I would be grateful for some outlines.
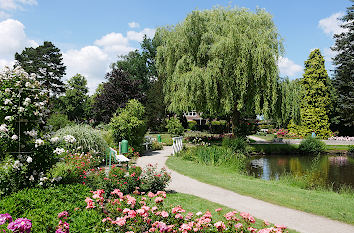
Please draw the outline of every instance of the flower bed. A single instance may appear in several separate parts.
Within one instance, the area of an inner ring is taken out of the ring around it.
[[[345,136],[337,137],[339,136],[334,136],[329,138],[328,139],[328,140],[343,141],[354,141],[354,137]]]

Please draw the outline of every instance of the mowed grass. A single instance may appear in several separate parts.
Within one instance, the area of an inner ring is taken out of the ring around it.
[[[221,187],[238,193],[283,206],[326,217],[354,225],[354,194],[346,193],[341,194],[334,192],[322,190],[306,190],[276,181],[267,181],[240,174],[229,168],[203,165],[188,161],[183,160],[177,157],[170,157],[167,161],[167,166],[171,169],[205,183]]]
[[[182,208],[186,210],[186,213],[190,212],[195,213],[199,212],[205,213],[208,209],[211,213],[214,221],[225,221],[224,215],[228,212],[235,210],[219,204],[192,195],[180,193],[168,193],[166,198],[164,202],[164,206],[169,208],[173,208],[177,205],[181,205]],[[257,219],[254,227],[259,228],[263,227],[263,220]],[[221,212],[214,212],[218,208],[222,208]],[[286,229],[290,232],[297,232],[297,231],[290,229]]]
[[[288,154],[299,153],[298,148],[299,148],[299,144],[250,144],[251,151],[253,152],[269,154]],[[331,152],[340,151],[346,151],[350,148],[349,147],[348,145],[326,145],[326,152],[331,153]]]
[[[173,143],[171,135],[167,133],[163,133],[159,134],[149,134],[146,136],[150,136],[157,139],[157,135],[160,135],[161,136],[161,140],[163,144],[169,146],[167,145],[172,145]]]
[[[274,134],[261,135],[253,134],[255,135],[250,135],[252,136],[260,138],[266,140],[270,142],[273,141],[274,137],[275,137]]]

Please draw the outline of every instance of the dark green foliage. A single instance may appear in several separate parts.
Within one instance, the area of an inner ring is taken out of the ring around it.
[[[147,124],[151,131],[159,131],[161,132],[164,131],[166,122],[166,106],[164,102],[163,91],[163,84],[162,80],[158,80],[151,84],[150,88],[147,93],[146,108]]]
[[[302,79],[300,81],[304,93],[302,97],[300,108],[301,124],[297,127],[292,126],[291,132],[304,137],[314,132],[315,132],[318,137],[323,138],[328,138],[331,134],[329,127],[329,110],[331,106],[330,95],[330,80],[326,71],[323,57],[321,54],[319,49],[316,49],[311,52],[307,61],[305,61],[305,72]]]
[[[227,126],[227,122],[225,120],[222,120],[218,121],[211,121],[210,124],[209,129],[210,127],[210,133],[219,134],[226,133],[228,131]]]
[[[116,144],[118,145],[123,139],[128,140],[129,145],[133,147],[137,151],[141,151],[144,137],[146,130],[145,113],[145,109],[143,105],[137,100],[133,99],[126,104],[125,108],[121,108],[117,110],[116,114],[111,120],[110,125],[113,131],[113,137]]]
[[[337,127],[342,135],[348,135],[353,136],[354,134],[354,64],[354,48],[353,44],[354,38],[354,4],[347,8],[347,14],[340,20],[344,23],[340,26],[348,31],[343,32],[340,34],[334,35],[335,44],[331,49],[337,53],[333,60],[334,65],[336,66],[334,76],[333,84],[336,91],[337,98],[336,99],[336,105],[337,109],[336,114],[338,116],[339,120]]]
[[[177,113],[186,112],[193,110],[212,115],[232,116],[233,128],[235,133],[241,116],[260,114],[268,115],[273,108],[276,100],[276,88],[278,71],[277,59],[281,53],[282,45],[271,15],[263,10],[253,13],[245,9],[219,8],[210,10],[194,11],[189,14],[183,22],[172,27],[159,28],[155,36],[161,39],[161,44],[157,50],[157,64],[159,75],[165,79],[164,88],[165,100],[168,106],[168,110]]]
[[[222,143],[223,146],[229,148],[236,153],[238,153],[247,154],[248,152],[247,148],[248,144],[245,137],[224,137]]]
[[[93,103],[93,110],[96,122],[103,122],[108,123],[115,112],[120,108],[124,107],[127,102],[131,99],[141,100],[145,98],[145,95],[141,88],[141,80],[137,80],[131,79],[128,73],[122,70],[114,69],[105,75],[107,80],[97,91],[99,92],[95,96]]]
[[[349,145],[348,152],[350,153],[354,153],[354,145]]]
[[[192,130],[196,130],[197,128],[197,122],[193,120],[192,121],[188,121],[188,129]]]
[[[299,151],[305,154],[317,154],[325,151],[326,147],[326,144],[322,141],[314,137],[309,136],[300,143],[299,147]]]
[[[179,136],[183,135],[184,131],[184,126],[183,128],[182,124],[177,117],[171,117],[171,118],[167,120],[166,129],[167,127],[168,133],[172,136]]]
[[[100,221],[104,218],[99,212],[95,211],[86,210],[85,198],[91,196],[90,189],[83,185],[67,185],[65,186],[59,186],[52,188],[43,189],[39,188],[27,189],[3,198],[0,201],[0,207],[1,213],[9,213],[14,218],[19,218],[21,217],[31,219],[33,224],[32,231],[38,233],[55,232],[55,228],[59,222],[58,217],[58,213],[65,211],[69,211],[69,218],[67,221],[70,225],[70,232],[81,233],[86,233],[97,232],[93,229],[103,228]],[[80,208],[77,210],[74,208]]]
[[[70,79],[69,79],[67,84],[66,89],[65,95],[60,97],[60,110],[68,116],[69,120],[79,122],[81,122],[90,117],[90,106],[88,92],[87,81],[85,77],[79,74],[77,74]]]
[[[47,123],[47,124],[52,126],[52,130],[55,131],[59,130],[59,129],[63,128],[68,125],[70,125],[73,123],[68,119],[67,115],[59,113],[54,113],[48,118]]]
[[[194,161],[206,165],[221,166],[232,167],[239,171],[243,171],[245,164],[245,156],[240,153],[235,153],[231,148],[216,146],[209,146],[211,147],[203,146],[198,146],[196,147],[192,147],[182,151],[177,154],[177,156],[181,157],[186,160]]]
[[[35,73],[37,76],[39,81],[50,91],[55,94],[63,93],[65,90],[65,85],[61,79],[65,74],[66,67],[62,61],[62,55],[60,51],[53,43],[48,41],[44,41],[43,45],[41,45],[36,48],[29,47],[24,49],[21,54],[17,53],[15,55],[16,65],[20,65],[28,74]]]

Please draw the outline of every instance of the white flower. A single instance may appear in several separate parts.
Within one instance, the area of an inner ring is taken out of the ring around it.
[[[11,116],[6,116],[5,119],[6,120],[8,121],[11,120]]]
[[[8,88],[6,88],[5,91],[5,93],[10,93],[12,91]]]
[[[31,99],[27,97],[24,102],[23,104],[24,106],[28,106],[31,102]]]
[[[31,85],[31,83],[30,82],[26,82],[25,85],[26,87],[30,87]]]
[[[19,112],[24,112],[25,110],[25,108],[21,107],[19,107]]]
[[[13,165],[13,169],[14,168],[18,170],[22,165],[20,161],[18,160],[16,160]]]
[[[202,212],[197,212],[196,214],[197,216],[202,215]]]
[[[44,145],[44,141],[40,139],[36,139],[35,144],[36,149],[38,146]]]
[[[28,157],[26,161],[29,163],[31,163],[33,161],[31,157]]]
[[[57,148],[52,152],[59,155],[65,152],[65,149],[61,148]]]
[[[40,180],[41,181],[45,182],[45,181],[49,179],[46,177],[41,177]]]
[[[57,143],[59,141],[59,137],[54,137],[50,139],[50,142],[53,143]]]
[[[16,135],[14,135],[10,138],[13,140],[17,140],[18,138],[18,136]]]
[[[9,99],[5,99],[4,103],[5,105],[12,104],[11,100]]]
[[[6,124],[2,124],[1,126],[0,124],[0,132],[6,132],[4,133],[8,132],[7,125]]]
[[[40,182],[39,185],[42,186],[43,184],[43,182]]]
[[[27,131],[23,132],[27,135],[28,135],[32,137],[36,137],[38,133],[37,134],[37,130],[36,132],[34,129],[30,131]]]
[[[30,181],[34,181],[34,178],[32,174],[29,179]]]
[[[64,142],[71,143],[75,143],[76,141],[76,139],[71,135],[66,135],[62,138],[66,141]]]

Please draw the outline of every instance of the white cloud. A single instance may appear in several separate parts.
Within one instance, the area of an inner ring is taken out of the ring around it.
[[[120,33],[116,33],[112,32],[104,36],[100,39],[95,41],[94,44],[95,45],[103,47],[104,51],[109,54],[122,55],[128,54],[131,51],[135,49],[129,45],[129,39],[125,37]]]
[[[127,34],[127,38],[130,40],[134,40],[140,42],[143,40],[144,35],[145,35],[149,38],[150,38],[154,37],[156,30],[157,29],[151,28],[144,28],[143,30],[139,32],[133,31],[128,31]]]
[[[14,65],[14,56],[16,52],[20,52],[26,47],[37,47],[38,43],[33,40],[29,40],[24,30],[25,28],[23,24],[20,21],[12,19],[8,19],[0,22],[0,52],[1,56],[0,67],[1,68],[5,65]]]
[[[285,57],[280,57],[278,61],[278,65],[280,72],[281,75],[288,76],[294,76],[303,70],[302,66],[299,65],[295,63],[291,60]]]
[[[128,23],[129,27],[132,28],[136,28],[140,27],[139,23],[135,22],[132,22]]]
[[[323,55],[326,61],[330,62],[332,61],[332,57],[333,58],[337,55],[337,51],[330,50],[332,49],[330,48],[324,48],[323,51]]]
[[[0,18],[8,18],[12,15],[10,13],[16,10],[24,10],[23,6],[24,7],[26,5],[36,5],[38,4],[37,0],[0,0]]]
[[[104,81],[104,77],[109,67],[111,61],[109,56],[100,48],[96,46],[87,46],[77,50],[69,50],[63,53],[63,61],[67,68],[66,74],[67,72],[66,78],[69,78],[73,76],[78,73],[82,74],[87,78],[90,91],[92,93],[100,82]]]
[[[345,16],[343,12],[338,12],[334,14],[333,14],[330,16],[319,21],[318,26],[327,34],[332,36],[334,34],[339,34],[345,31],[344,29],[339,26],[342,24],[340,20],[338,18]]]

